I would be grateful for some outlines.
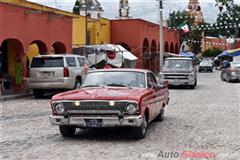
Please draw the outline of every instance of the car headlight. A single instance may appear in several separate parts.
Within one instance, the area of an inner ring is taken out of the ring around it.
[[[231,72],[231,75],[234,76],[236,75],[236,72]]]
[[[133,114],[137,113],[138,109],[137,110],[137,105],[135,105],[131,103],[129,103],[128,105],[127,103],[126,109],[128,113],[129,114]]]
[[[65,112],[65,108],[63,104],[64,103],[56,103],[55,105],[54,103],[54,108],[57,114],[63,114]]]
[[[189,74],[189,78],[192,79],[196,78],[195,77],[195,76],[194,72],[193,72]]]

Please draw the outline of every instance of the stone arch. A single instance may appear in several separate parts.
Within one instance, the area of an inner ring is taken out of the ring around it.
[[[149,46],[149,42],[147,38],[145,38],[143,42],[142,50],[143,62],[143,68],[146,69],[150,69],[150,61],[149,52],[150,54]]]
[[[38,49],[38,53],[42,55],[48,54],[46,53],[48,52],[46,44],[42,41],[40,40],[34,40],[34,41],[30,43],[30,47],[32,45],[36,45]]]
[[[17,86],[21,86],[24,82],[23,83],[23,78],[25,71],[25,65],[24,49],[21,41],[17,39],[13,38],[8,38],[3,41],[0,48],[1,53],[0,58],[1,68],[0,77],[3,78],[7,78],[12,80],[12,85]]]
[[[143,42],[142,50],[143,54],[144,52],[149,51],[149,42],[147,38],[145,38]]]
[[[165,47],[164,48],[165,52],[169,52],[169,46],[168,42],[165,42]]]
[[[178,54],[179,52],[179,47],[177,42],[175,45],[175,53]]]
[[[153,39],[151,43],[151,55],[152,53],[150,61],[151,62],[150,67],[150,68],[154,73],[156,70],[156,64],[157,64],[156,60],[158,59],[157,56],[157,44],[155,39]]]
[[[56,42],[52,45],[53,51],[53,53],[56,54],[66,54],[66,48],[64,44],[65,43],[60,42]]]
[[[173,41],[170,46],[170,53],[174,53],[174,46]]]

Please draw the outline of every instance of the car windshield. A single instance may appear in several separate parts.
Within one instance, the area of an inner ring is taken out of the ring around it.
[[[125,71],[103,71],[101,72],[94,72],[87,74],[87,75],[82,85],[83,88],[88,87],[103,87],[107,86],[118,87],[131,87],[144,88],[146,87],[145,78],[145,74],[141,72]]]
[[[208,61],[202,61],[200,64],[200,65],[205,66],[210,66],[212,63]]]
[[[31,68],[36,68],[51,67],[63,67],[64,65],[63,61],[63,57],[40,57],[42,58],[38,57],[34,57],[31,64]]]
[[[232,62],[234,63],[231,63],[231,66],[234,68],[240,68],[240,63],[236,62]]]
[[[172,59],[174,60],[166,60],[164,65],[163,70],[167,71],[170,70],[192,70],[193,68],[193,66],[192,61],[188,60],[178,60]]]

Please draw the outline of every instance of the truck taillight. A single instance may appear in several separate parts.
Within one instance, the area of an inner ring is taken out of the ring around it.
[[[69,77],[69,71],[67,67],[64,67],[64,72],[63,70],[64,76],[65,77]]]

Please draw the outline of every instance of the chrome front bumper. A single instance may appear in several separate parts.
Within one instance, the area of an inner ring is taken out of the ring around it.
[[[102,127],[121,127],[125,126],[134,127],[140,127],[142,122],[142,117],[141,115],[135,116],[128,116],[124,117],[121,119],[118,118],[118,116],[112,117],[99,117],[94,116],[90,117],[73,117],[65,118],[62,116],[60,116],[50,115],[50,121],[52,125],[64,125],[80,127],[87,127],[86,125],[86,121],[84,120],[91,119],[101,119],[102,121]]]
[[[164,79],[167,80],[169,85],[177,86],[180,85],[194,85],[195,83],[195,81],[194,80],[184,79],[186,80],[182,79]]]

